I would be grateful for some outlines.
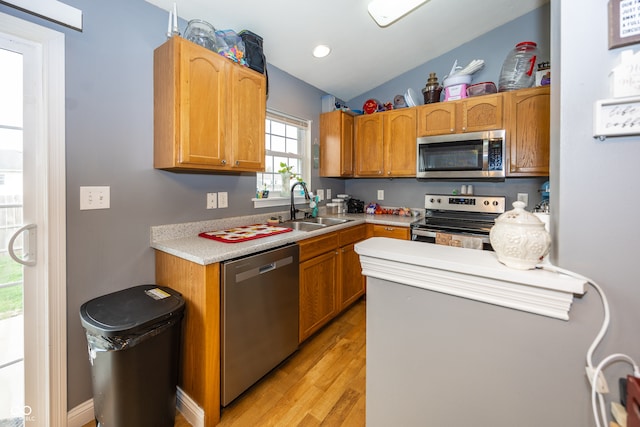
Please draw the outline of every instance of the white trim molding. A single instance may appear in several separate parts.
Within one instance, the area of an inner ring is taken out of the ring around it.
[[[0,2],[4,3],[19,9],[58,23],[82,32],[83,25],[82,18],[82,11],[59,1],[55,0],[1,0]]]
[[[44,338],[38,340],[41,347],[38,356],[42,371],[41,375],[42,389],[38,388],[38,416],[39,426],[63,426],[67,420],[67,397],[66,250],[65,127],[65,43],[64,34],[5,14],[0,13],[0,32],[30,44],[37,45],[41,56],[43,100],[38,155],[45,175],[42,187],[46,186],[46,199],[38,200],[38,209],[46,217],[42,226],[45,250],[39,260],[46,270],[41,291],[46,299],[46,307],[39,310],[43,316],[38,334]]]
[[[538,270],[516,270],[499,263],[494,252],[443,246],[428,243],[376,237],[356,244],[355,249],[360,256],[363,275],[401,284],[438,292],[563,320],[569,320],[569,313],[574,296],[584,294],[586,290],[586,282],[578,279],[548,271]]]

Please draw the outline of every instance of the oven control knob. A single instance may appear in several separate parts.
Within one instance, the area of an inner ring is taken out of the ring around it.
[[[437,203],[441,203],[441,199],[439,197],[437,200]]]
[[[431,203],[434,203],[435,201],[434,197],[433,199],[432,197],[430,200]]]
[[[489,204],[489,201],[487,200],[486,200],[482,203],[486,206],[490,205]]]
[[[499,202],[498,204],[498,201],[494,201],[493,204],[493,206],[498,206]]]

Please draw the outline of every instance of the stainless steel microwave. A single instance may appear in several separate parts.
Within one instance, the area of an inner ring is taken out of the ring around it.
[[[494,131],[476,132],[425,137],[418,137],[417,142],[417,178],[483,179],[505,179],[505,130],[494,130]]]

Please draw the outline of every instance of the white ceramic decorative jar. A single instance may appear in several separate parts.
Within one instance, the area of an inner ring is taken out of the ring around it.
[[[550,234],[546,231],[544,223],[534,215],[524,210],[525,204],[519,200],[512,204],[514,209],[504,213],[495,219],[495,224],[490,231],[490,242],[500,262],[510,267],[523,270],[532,269],[541,262],[542,258],[548,253],[551,242]]]

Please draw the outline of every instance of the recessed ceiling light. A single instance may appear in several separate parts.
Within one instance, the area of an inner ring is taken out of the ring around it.
[[[373,0],[368,5],[368,12],[380,27],[386,27],[428,1],[429,0]]]
[[[313,52],[313,56],[318,58],[322,58],[328,56],[331,51],[330,47],[329,47],[325,45],[319,45],[314,48]]]

